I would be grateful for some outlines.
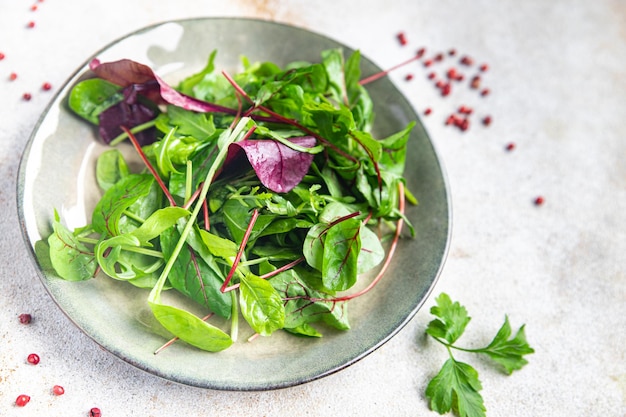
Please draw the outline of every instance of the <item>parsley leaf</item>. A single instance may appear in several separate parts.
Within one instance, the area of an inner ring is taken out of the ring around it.
[[[477,350],[477,353],[483,353],[487,355],[493,360],[500,364],[504,367],[507,374],[511,374],[513,371],[518,370],[529,362],[522,355],[534,353],[534,351],[527,343],[524,330],[525,326],[521,326],[514,338],[510,339],[511,333],[511,327],[509,323],[508,317],[505,316],[505,321],[491,343],[483,349]]]
[[[431,313],[437,317],[428,324],[426,333],[445,346],[449,354],[449,358],[444,364],[439,372],[428,384],[425,394],[429,400],[431,409],[441,414],[451,411],[459,417],[483,417],[487,414],[480,391],[483,387],[479,380],[477,371],[471,366],[465,363],[457,361],[452,354],[453,349],[471,353],[484,354],[503,367],[505,372],[510,375],[513,371],[518,370],[528,363],[524,356],[535,352],[527,342],[523,324],[511,339],[512,331],[507,315],[504,323],[488,346],[477,349],[468,349],[454,345],[464,332],[467,325],[471,319],[463,306],[457,302],[453,302],[447,294],[442,293],[435,300],[438,305],[431,307]]]
[[[463,333],[471,318],[469,317],[466,309],[457,302],[453,303],[447,294],[443,293],[436,298],[437,305],[431,308],[430,313],[440,318],[430,322],[426,331],[430,335],[436,338],[440,338],[444,339],[451,344],[455,342]]]
[[[461,417],[472,417],[485,416],[486,409],[483,403],[483,399],[479,392],[482,388],[477,371],[469,365],[450,358],[446,361],[438,374],[429,383],[426,390],[426,395],[430,400],[431,409],[442,414],[448,412],[453,409],[455,413]]]

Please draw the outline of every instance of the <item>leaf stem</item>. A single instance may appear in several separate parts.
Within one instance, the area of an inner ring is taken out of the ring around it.
[[[246,230],[241,242],[239,249],[235,258],[232,266],[220,290],[223,294],[225,292],[231,279],[238,267],[240,259],[243,254],[251,233],[255,223],[259,215],[259,211],[255,208],[253,211],[252,216]]]
[[[138,133],[151,127],[155,126],[156,122],[156,118],[152,120],[136,126],[129,130],[134,134]],[[129,137],[128,133],[124,132],[112,140],[109,144],[111,146],[116,146],[124,140]]]
[[[133,134],[129,129],[124,126],[120,127],[126,132],[131,142],[141,158],[148,169],[152,174],[155,179],[164,193],[169,202],[172,207],[176,207],[176,203],[163,181],[160,177],[156,170],[149,161],[137,140]]]
[[[227,155],[229,144],[237,140],[245,127],[249,119],[243,117],[227,137],[214,162],[207,173],[205,181],[203,182],[199,198],[190,217],[185,225],[178,241],[156,284],[153,288],[148,298],[149,302],[160,303],[160,294],[165,284],[165,282],[178,256],[186,242],[186,240],[201,209],[208,193],[209,188],[216,173],[219,167]]]

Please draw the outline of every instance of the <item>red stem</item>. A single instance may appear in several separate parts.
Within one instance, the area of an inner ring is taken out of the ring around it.
[[[420,54],[415,56],[407,60],[388,69],[374,74],[359,81],[359,84],[363,86],[378,79],[383,77],[392,71],[408,64],[421,58]]]
[[[397,222],[396,230],[391,245],[384,262],[380,270],[377,275],[367,287],[356,293],[349,295],[328,299],[321,299],[311,298],[310,301],[315,302],[334,302],[347,301],[351,299],[356,298],[370,291],[381,279],[389,266],[398,243],[404,222],[402,217],[400,217]],[[400,195],[399,206],[399,210],[401,214],[404,214],[405,205],[404,192],[404,187],[401,181],[398,186]]]
[[[289,270],[306,259],[303,257],[301,257],[275,270],[260,276],[259,278],[264,279],[268,279],[277,275],[280,273]],[[240,284],[238,283],[233,285],[226,288],[223,292],[227,292],[239,288]]]
[[[259,215],[259,211],[255,208],[253,212],[249,223],[247,227],[238,251],[230,271],[220,289],[221,293],[225,292],[225,291],[236,270],[239,263],[242,255],[246,246],[255,223]]]
[[[295,127],[301,130],[305,133],[314,137],[321,142],[330,147],[342,156],[355,162],[358,162],[358,159],[344,151],[315,132],[303,126],[297,121],[283,116],[275,112],[264,106],[261,105],[257,106],[253,106],[245,112],[245,115],[252,117],[251,113],[257,109],[270,115],[273,122],[281,122]],[[249,96],[236,82],[236,81],[225,72],[222,72],[223,74],[239,95],[246,99],[249,103],[254,104],[254,101]],[[259,118],[258,118],[260,120],[264,120]]]
[[[173,207],[177,206],[175,201],[161,178],[155,169],[151,164],[147,158],[136,138],[130,130],[124,126],[121,126],[121,129],[128,135],[129,139],[141,158],[144,163],[152,174],[155,179],[164,193],[170,204]]]

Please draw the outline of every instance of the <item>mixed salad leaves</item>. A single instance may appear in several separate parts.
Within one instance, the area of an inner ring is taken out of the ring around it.
[[[147,66],[130,60],[102,63],[95,59],[90,66],[92,76],[73,86],[67,104],[79,116],[97,127],[101,140],[112,146],[97,159],[96,175],[103,194],[92,213],[91,224],[69,231],[55,211],[52,233],[47,240],[50,260],[59,277],[71,281],[89,280],[99,274],[149,290],[147,301],[156,319],[177,338],[205,351],[220,351],[229,347],[237,338],[240,314],[256,335],[267,336],[280,329],[299,335],[320,337],[323,325],[343,330],[349,328],[347,301],[369,291],[382,277],[405,224],[413,231],[404,214],[404,201],[417,202],[405,186],[403,176],[408,138],[414,123],[385,138],[375,138],[371,132],[374,116],[372,99],[360,81],[360,55],[358,51],[346,58],[341,49],[324,50],[318,63],[294,62],[282,67],[270,62],[251,62],[242,57],[243,71],[233,75],[215,70],[216,51],[211,54],[205,67],[172,87]],[[187,310],[167,304],[161,298],[163,291],[177,291],[204,307],[208,314],[203,319]],[[144,168],[134,173],[116,145],[129,140],[144,164]],[[229,320],[229,329],[210,323],[213,315]],[[355,285],[370,270],[370,283]]]

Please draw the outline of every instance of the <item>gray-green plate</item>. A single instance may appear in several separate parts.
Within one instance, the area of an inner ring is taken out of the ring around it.
[[[319,61],[321,50],[342,46],[347,53],[350,49],[327,37],[302,29],[264,21],[233,18],[199,18],[157,24],[130,34],[100,50],[72,75],[41,117],[29,141],[20,166],[18,186],[18,209],[24,236],[45,287],[62,311],[86,334],[105,349],[130,364],[165,379],[197,387],[228,390],[263,390],[287,387],[311,381],[338,371],[366,356],[390,339],[416,314],[435,284],[447,253],[450,231],[450,204],[446,181],[440,162],[429,138],[412,107],[386,76],[367,86],[376,107],[375,136],[383,137],[399,130],[412,121],[418,122],[410,139],[406,174],[408,186],[420,201],[418,206],[409,206],[406,213],[416,230],[416,237],[401,240],[391,265],[383,279],[371,292],[350,302],[351,330],[343,332],[324,330],[324,337],[318,339],[292,336],[283,332],[249,342],[243,325],[238,343],[221,353],[206,353],[179,341],[157,355],[152,352],[169,339],[154,326],[146,301],[147,291],[104,277],[82,282],[67,282],[57,277],[36,255],[36,242],[50,235],[54,209],[58,210],[63,222],[71,229],[88,223],[91,210],[100,196],[94,175],[95,157],[106,148],[96,141],[93,128],[72,115],[65,105],[70,87],[87,71],[87,63],[96,56],[103,62],[128,58],[147,64],[172,83],[202,68],[211,52],[217,48],[217,67],[233,72],[239,70],[240,56],[245,55],[252,61],[271,61],[281,64],[297,60]],[[364,57],[362,64],[363,77],[378,72],[379,68]],[[178,303],[176,296],[168,292],[169,302]]]

